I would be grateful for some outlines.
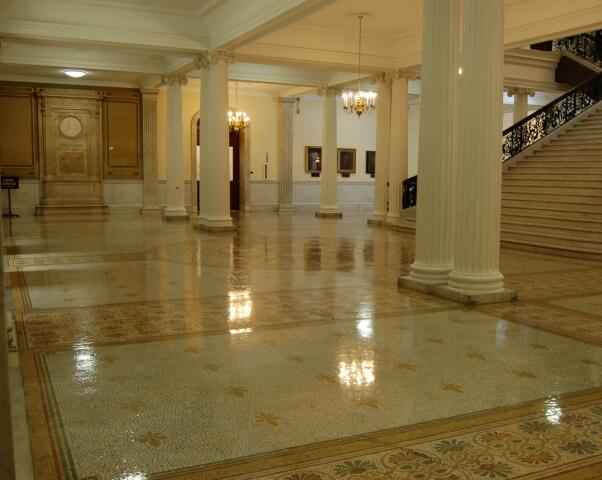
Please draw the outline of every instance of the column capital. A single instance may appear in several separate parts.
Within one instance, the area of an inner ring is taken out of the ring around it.
[[[335,96],[341,94],[342,90],[340,88],[334,87],[325,86],[323,87],[318,87],[317,92],[318,96]]]
[[[162,84],[164,85],[175,86],[179,86],[186,85],[187,81],[187,79],[186,75],[180,74],[167,74],[162,77]]]
[[[223,49],[219,49],[211,52],[209,58],[211,65],[215,65],[221,62],[224,62],[228,64],[232,64],[236,61],[233,53]]]
[[[199,69],[205,69],[209,68],[210,62],[210,58],[208,53],[204,52],[194,58],[194,62],[195,66]]]
[[[384,71],[378,73],[374,75],[374,81],[377,83],[385,83],[391,80],[392,76],[392,72],[390,71]]]
[[[507,93],[509,97],[511,97],[515,95],[528,95],[532,97],[535,95],[535,90],[533,89],[522,87],[511,87],[507,89]]]
[[[141,90],[141,93],[143,97],[157,97],[160,91],[159,89],[149,88],[145,88]]]
[[[390,73],[391,77],[392,78],[403,79],[414,80],[417,78],[417,74],[415,71],[407,69],[398,69],[396,70],[395,70]]]
[[[276,97],[276,101],[277,100],[279,104],[293,104],[297,102],[297,98],[289,97]]]

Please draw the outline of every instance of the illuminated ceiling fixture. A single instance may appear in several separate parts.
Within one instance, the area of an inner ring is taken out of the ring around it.
[[[72,78],[80,78],[84,77],[87,73],[86,71],[80,70],[75,70],[71,69],[69,70],[65,70],[63,73]]]
[[[244,112],[238,111],[238,82],[236,82],[236,95],[235,112],[228,111],[228,123],[230,132],[239,132],[240,130],[248,127],[250,122],[250,117]]]
[[[358,88],[356,93],[350,92],[343,93],[343,108],[346,113],[351,114],[356,113],[360,118],[363,113],[371,113],[376,107],[375,103],[377,94],[370,91],[364,93],[361,89],[361,51],[362,29],[362,22],[364,14],[358,15],[359,23],[359,36],[358,59]]]

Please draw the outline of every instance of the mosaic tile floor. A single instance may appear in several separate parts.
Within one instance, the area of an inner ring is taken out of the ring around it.
[[[366,226],[364,218],[349,216],[341,220],[318,220],[305,213],[283,217],[256,213],[240,218],[239,232],[213,235],[195,231],[187,224],[163,223],[160,219],[116,214],[106,218],[22,218],[5,227],[5,247],[31,447],[20,437],[19,450],[30,449],[35,479],[275,479],[279,480],[440,479],[602,479],[602,263],[503,250],[501,263],[508,285],[520,292],[516,303],[466,308],[452,302],[395,287],[398,275],[410,267],[414,237]]]

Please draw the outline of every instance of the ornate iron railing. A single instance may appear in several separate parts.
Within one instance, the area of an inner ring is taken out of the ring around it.
[[[602,99],[602,72],[576,87],[507,129],[503,133],[502,153],[504,161],[516,155],[567,122],[574,118]]]
[[[596,65],[602,66],[602,42],[601,31],[597,31],[592,34],[586,33],[552,41],[552,51],[568,51]]]
[[[416,205],[417,199],[417,174],[415,176],[408,178],[402,182],[402,209],[410,208]]]

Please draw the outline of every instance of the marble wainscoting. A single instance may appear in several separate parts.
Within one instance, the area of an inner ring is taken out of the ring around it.
[[[367,210],[373,209],[374,197],[374,181],[338,181],[337,196],[339,207],[344,210],[356,209]],[[279,180],[251,180],[250,185],[251,210],[258,211],[272,211],[277,209],[278,203]],[[293,181],[293,203],[296,209],[315,209],[320,207],[320,181]]]
[[[20,180],[19,189],[13,190],[11,192],[12,209],[14,213],[23,214],[34,214],[36,205],[39,205],[40,193],[39,179],[25,179],[21,178]],[[8,211],[8,190],[1,190],[3,213]]]

